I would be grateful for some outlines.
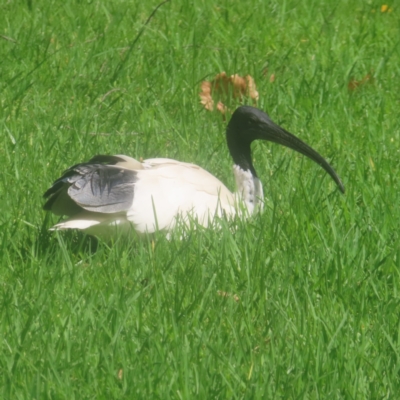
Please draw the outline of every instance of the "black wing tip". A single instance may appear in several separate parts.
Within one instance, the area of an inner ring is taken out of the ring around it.
[[[49,198],[48,199],[45,203],[42,208],[45,211],[52,211],[52,207],[58,196],[58,194],[56,193]],[[50,189],[45,193],[44,197],[46,194]]]
[[[81,177],[94,172],[94,171],[109,167],[113,169],[114,175],[117,170],[114,169],[115,164],[126,161],[122,158],[117,156],[100,154],[94,156],[87,162],[76,164],[68,168],[62,173],[61,177],[54,181],[51,187],[47,189],[43,195],[43,197],[46,201],[42,208],[45,211],[53,211],[53,207],[60,195],[63,188],[66,185],[70,186],[74,181]]]
[[[55,181],[52,186],[48,189],[46,191],[43,195],[43,198],[48,198],[52,195],[56,194],[62,187],[64,183],[63,181],[59,179],[60,180]]]

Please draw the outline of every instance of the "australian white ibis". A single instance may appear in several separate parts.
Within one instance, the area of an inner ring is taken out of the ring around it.
[[[233,193],[221,182],[207,171],[196,165],[163,158],[149,159],[141,162],[124,155],[97,155],[87,162],[72,166],[43,194],[47,201],[44,206],[44,210],[52,211],[55,215],[65,215],[67,219],[53,226],[54,230],[77,229],[96,235],[104,235],[116,229],[150,233],[156,230],[170,230],[175,226],[177,218],[181,217],[184,221],[194,217],[201,226],[207,226],[216,216],[230,218],[239,213],[250,215],[258,209],[262,209],[263,199],[263,189],[252,162],[251,155],[251,143],[258,139],[277,143],[297,151],[313,160],[324,168],[336,183],[341,191],[346,191],[337,173],[321,155],[295,136],[274,123],[267,114],[256,108],[248,106],[240,106],[233,114],[227,126],[226,135],[229,150],[234,162],[233,172],[235,176],[237,191]]]

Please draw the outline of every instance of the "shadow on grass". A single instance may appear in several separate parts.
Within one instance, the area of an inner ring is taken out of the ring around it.
[[[60,247],[60,245],[67,247],[70,254],[78,257],[83,254],[91,255],[96,253],[99,247],[99,241],[96,237],[85,234],[79,231],[68,231],[58,232],[50,231],[49,229],[52,224],[48,215],[46,215],[41,226],[38,230],[36,235],[28,237],[26,240],[17,247],[11,242],[9,247],[11,251],[18,253],[21,258],[25,259],[30,256],[34,255],[36,257],[41,258],[54,256]]]

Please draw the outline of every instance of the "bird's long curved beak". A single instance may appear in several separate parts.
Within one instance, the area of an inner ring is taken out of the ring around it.
[[[264,122],[265,126],[260,131],[261,135],[260,139],[276,143],[292,149],[306,156],[314,161],[318,164],[331,176],[343,194],[345,192],[345,188],[341,180],[336,172],[330,164],[316,151],[297,137],[276,124],[270,120]]]

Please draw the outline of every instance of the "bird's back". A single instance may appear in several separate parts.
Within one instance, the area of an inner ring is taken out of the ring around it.
[[[205,170],[198,166],[169,159],[150,159],[140,162],[130,157],[117,155],[119,156],[96,156],[87,163],[77,164],[66,171],[44,195],[49,198],[44,207],[58,215],[65,215],[69,217],[52,228],[57,229],[80,229],[92,234],[103,234],[115,226],[122,230],[133,229],[137,232],[153,232],[157,230],[169,230],[174,227],[178,216],[187,222],[192,218],[205,227],[216,216],[231,216],[235,214],[235,200],[233,194],[216,178]]]

